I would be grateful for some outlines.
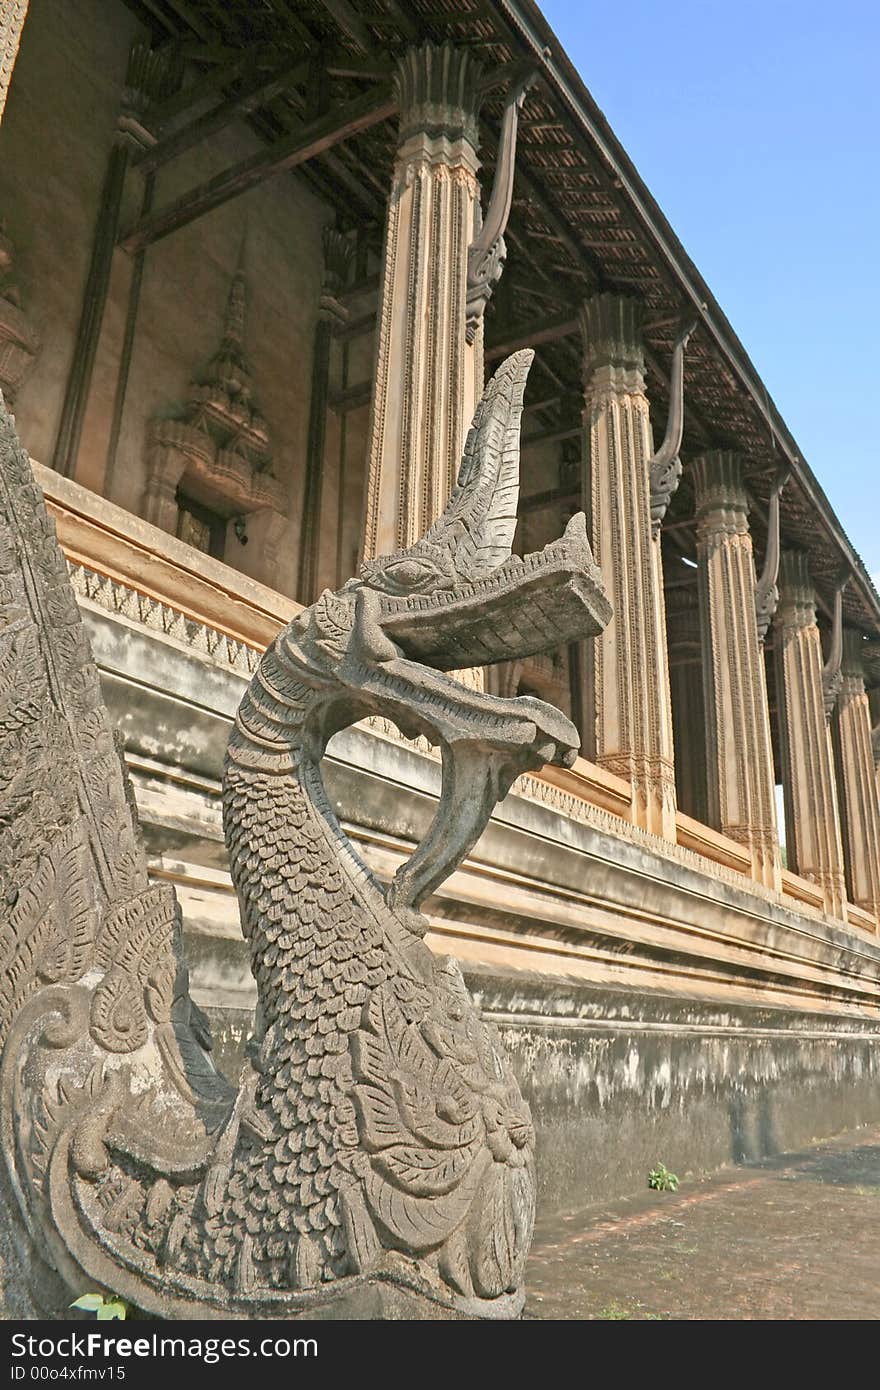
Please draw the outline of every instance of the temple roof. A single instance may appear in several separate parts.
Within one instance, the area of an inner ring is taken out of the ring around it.
[[[192,60],[214,70],[248,48],[267,67],[305,55],[317,60],[248,115],[256,130],[272,141],[302,122],[304,112],[350,102],[390,76],[393,59],[408,42],[449,39],[476,50],[488,73],[525,58],[534,61],[540,78],[527,97],[520,125],[507,269],[486,314],[487,361],[532,341],[538,350],[529,395],[547,403],[533,416],[525,437],[556,438],[577,430],[580,408],[580,345],[574,318],[579,300],[597,289],[632,292],[645,302],[649,384],[657,432],[665,416],[667,381],[674,337],[683,309],[706,306],[686,354],[684,477],[663,526],[668,545],[680,554],[693,555],[693,503],[686,462],[707,447],[737,448],[744,456],[758,556],[762,553],[767,500],[780,464],[792,467],[781,505],[783,543],[807,549],[823,612],[830,613],[834,586],[845,567],[853,572],[844,597],[845,620],[872,635],[880,634],[880,596],[740,340],[533,0],[297,0],[185,0],[126,0],[157,40],[179,40]],[[378,248],[397,131],[394,115],[306,164],[298,173],[337,207],[339,226],[359,226]],[[487,178],[493,166],[504,88],[498,85],[486,94],[482,156]],[[232,76],[226,93],[240,89]]]

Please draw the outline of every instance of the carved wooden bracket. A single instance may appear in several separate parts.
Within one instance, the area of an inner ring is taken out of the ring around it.
[[[529,66],[513,77],[508,88],[502,122],[494,180],[486,214],[468,251],[466,310],[466,337],[468,344],[473,343],[484,310],[503,271],[506,254],[504,234],[511,210],[519,113],[527,91],[537,78],[537,72]]]
[[[764,566],[755,590],[755,606],[757,629],[759,643],[763,644],[779,602],[778,578],[781,546],[780,539],[780,502],[781,494],[790,476],[790,467],[784,465],[778,473],[769,498],[767,544]]]
[[[672,497],[677,489],[682,471],[679,455],[683,433],[683,365],[686,346],[697,325],[698,319],[692,318],[682,323],[673,351],[670,384],[670,405],[664,440],[649,462],[650,496],[652,534],[656,538]]]

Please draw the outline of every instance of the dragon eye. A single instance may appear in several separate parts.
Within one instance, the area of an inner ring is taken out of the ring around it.
[[[383,573],[385,577],[401,588],[414,588],[431,581],[436,581],[439,576],[435,567],[425,562],[409,558],[388,566]]]

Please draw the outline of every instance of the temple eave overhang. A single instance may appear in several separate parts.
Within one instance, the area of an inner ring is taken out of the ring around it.
[[[430,0],[409,0],[376,17],[358,15],[357,34],[333,6],[310,0],[303,5],[293,47],[304,48],[303,33],[319,36],[313,53],[334,52],[332,100],[341,103],[365,96],[365,82],[374,81],[409,44],[450,41],[471,50],[485,69],[481,157],[486,183],[497,160],[509,74],[526,63],[537,73],[519,120],[512,205],[506,237],[510,253],[503,295],[488,305],[485,317],[485,358],[491,362],[516,345],[537,341],[549,376],[564,384],[563,403],[578,396],[577,325],[571,308],[596,289],[630,293],[644,302],[646,362],[651,397],[662,411],[668,399],[668,366],[683,311],[698,312],[701,324],[688,349],[685,377],[686,414],[682,458],[685,463],[708,448],[736,446],[743,455],[759,551],[765,510],[781,465],[792,474],[781,502],[783,544],[810,549],[820,608],[829,614],[836,580],[843,567],[852,572],[843,603],[845,622],[871,635],[880,634],[880,596],[741,342],[533,0],[487,0],[487,4],[438,6]],[[394,116],[376,122],[346,139],[349,186],[352,168],[391,169],[397,143]],[[267,6],[260,20],[239,0],[214,16],[230,41],[245,27],[255,42],[277,43],[284,10]],[[335,183],[339,165],[316,160],[321,186],[338,197],[340,225],[365,225],[371,218],[346,185]],[[693,496],[685,484],[664,522],[673,530],[687,514]],[[557,437],[578,424],[544,414],[537,437]],[[272,121],[257,110],[250,119],[263,138],[273,139]],[[198,37],[179,17],[180,37],[197,46]],[[350,72],[338,55],[350,54]],[[381,207],[373,218],[378,232]]]

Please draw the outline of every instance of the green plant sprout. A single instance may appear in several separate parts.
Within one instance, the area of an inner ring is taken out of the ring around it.
[[[679,1186],[679,1177],[668,1170],[665,1164],[659,1163],[651,1171],[648,1176],[648,1185],[650,1189],[660,1191],[670,1191],[675,1192]]]
[[[96,1313],[97,1320],[125,1320],[127,1315],[127,1306],[123,1300],[113,1294],[107,1297],[99,1293],[89,1293],[82,1296],[73,1302],[70,1307]]]

